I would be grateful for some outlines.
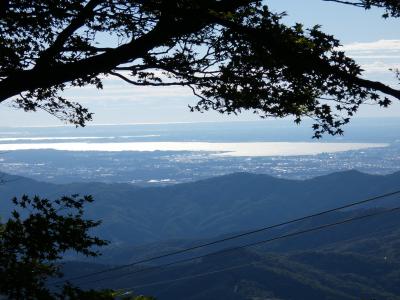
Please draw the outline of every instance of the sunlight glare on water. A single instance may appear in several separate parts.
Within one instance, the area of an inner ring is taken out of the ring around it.
[[[40,143],[18,144],[0,144],[0,151],[25,150],[51,149],[65,151],[111,151],[115,152],[122,151],[196,151],[219,152],[214,155],[225,156],[283,156],[314,155],[324,153],[331,153],[372,148],[377,148],[386,147],[390,144],[384,143],[340,143],[296,142],[259,142],[225,143],[195,142],[136,142],[114,143],[95,143],[78,142],[74,143]]]

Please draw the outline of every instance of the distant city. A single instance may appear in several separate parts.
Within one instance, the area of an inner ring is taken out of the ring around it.
[[[117,182],[130,183],[142,186],[165,185],[192,181],[231,173],[242,172],[261,173],[283,178],[304,179],[339,171],[353,169],[372,174],[389,174],[400,170],[400,141],[395,138],[398,128],[397,122],[389,120],[385,127],[360,121],[350,128],[348,134],[343,137],[327,137],[321,142],[350,143],[386,143],[386,147],[369,148],[331,153],[322,153],[314,155],[280,156],[218,156],[216,151],[80,151],[34,150],[3,151],[0,156],[0,168],[2,172],[30,177],[34,179],[57,183],[84,182]],[[61,127],[57,128],[21,128],[3,129],[0,138],[0,145],[43,143],[70,143],[79,148],[80,143],[87,145],[91,143],[160,142],[226,142],[297,142],[301,141],[314,142],[310,137],[312,133],[310,129],[297,128],[293,125],[286,127],[278,140],[274,135],[274,130],[278,127],[282,129],[282,123],[249,122],[230,124],[190,124],[134,125],[118,127],[113,126],[95,127],[79,130]],[[188,139],[189,135],[197,139]]]

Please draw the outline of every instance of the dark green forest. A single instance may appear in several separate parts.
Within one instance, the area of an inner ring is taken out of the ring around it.
[[[234,240],[129,268],[71,281],[75,285],[85,289],[96,289],[109,288],[118,291],[125,288],[137,294],[153,295],[159,299],[220,299],[226,297],[233,299],[395,299],[399,293],[400,237],[398,212],[373,217],[257,246],[219,254],[151,271],[139,270],[267,239],[322,225],[381,211],[395,206],[398,198],[394,195],[341,212],[335,212]],[[111,245],[101,248],[102,255],[94,260],[70,254],[61,268],[67,279],[137,261],[145,257],[151,257],[190,247],[263,226],[317,212],[395,190],[399,181],[399,173],[383,176],[365,174],[355,171],[348,171],[314,178],[309,180],[286,180],[263,175],[240,173],[205,180],[197,182],[157,188],[142,188],[124,184],[79,184],[57,185],[4,174],[10,183],[0,187],[0,194],[7,197],[14,192],[17,185],[30,194],[40,193],[54,198],[71,191],[90,191],[98,199],[88,207],[87,215],[94,219],[103,218],[103,224],[99,226],[98,234],[112,241]],[[134,211],[144,211],[150,201],[157,203],[154,210],[146,209],[146,217],[150,222],[130,216]],[[225,208],[223,218],[220,214],[221,207]],[[125,215],[121,211],[121,207],[125,207]],[[148,232],[153,232],[151,240]],[[199,235],[203,239],[193,239]]]

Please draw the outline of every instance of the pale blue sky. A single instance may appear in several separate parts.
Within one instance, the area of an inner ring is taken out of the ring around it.
[[[349,56],[354,57],[366,70],[365,76],[372,79],[380,80],[392,85],[397,85],[392,74],[387,70],[391,67],[400,67],[400,19],[390,19],[385,20],[381,18],[382,11],[377,9],[366,11],[358,8],[317,0],[267,0],[266,2],[273,11],[281,12],[286,11],[289,16],[285,18],[285,22],[292,24],[300,22],[308,26],[320,24],[325,32],[333,34],[341,40]],[[210,121],[236,120],[240,121],[257,119],[251,114],[243,114],[237,117],[227,117],[213,112],[202,114],[189,112],[187,105],[195,103],[196,99],[189,90],[180,88],[143,88],[133,87],[118,80],[110,80],[106,82],[104,91],[97,91],[93,89],[80,89],[68,91],[67,94],[72,98],[82,103],[95,113],[93,124],[113,124],[167,122]],[[0,126],[34,126],[61,125],[61,122],[44,113],[27,113],[8,108],[7,103],[0,106]],[[400,104],[395,104],[389,109],[384,110],[376,107],[365,107],[358,116],[362,117],[381,117],[390,116],[400,117]]]
[[[286,18],[288,23],[301,22],[309,26],[316,24],[322,25],[325,32],[333,34],[344,43],[361,42],[369,42],[381,39],[400,39],[399,20],[393,19],[386,19],[380,18],[384,10],[378,9],[373,9],[366,11],[356,7],[344,5],[332,2],[326,2],[322,0],[267,0],[266,3],[272,11],[285,11],[290,15]]]

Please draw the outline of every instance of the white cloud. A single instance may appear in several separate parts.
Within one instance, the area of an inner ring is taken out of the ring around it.
[[[400,59],[400,55],[394,54],[396,55],[392,55],[386,54],[387,55],[382,55],[371,53],[369,54],[360,54],[352,55],[350,56],[354,59],[369,59],[367,60],[375,59],[392,60],[396,60]]]
[[[380,61],[373,61],[375,62],[361,64],[361,67],[368,73],[390,73],[390,69],[400,69],[400,63],[395,64],[391,64]]]
[[[394,78],[394,74],[389,69],[400,69],[400,40],[396,39],[383,39],[370,42],[356,42],[348,44],[338,48],[338,50],[345,51],[346,55],[354,59],[364,70],[364,74],[370,79],[371,77],[389,84],[388,81],[392,82]]]
[[[383,40],[379,40],[371,42],[357,42],[345,45],[339,48],[340,50],[347,51],[368,52],[384,51],[387,52],[387,51],[399,53],[397,52],[400,51],[400,40],[389,40],[381,39]]]

